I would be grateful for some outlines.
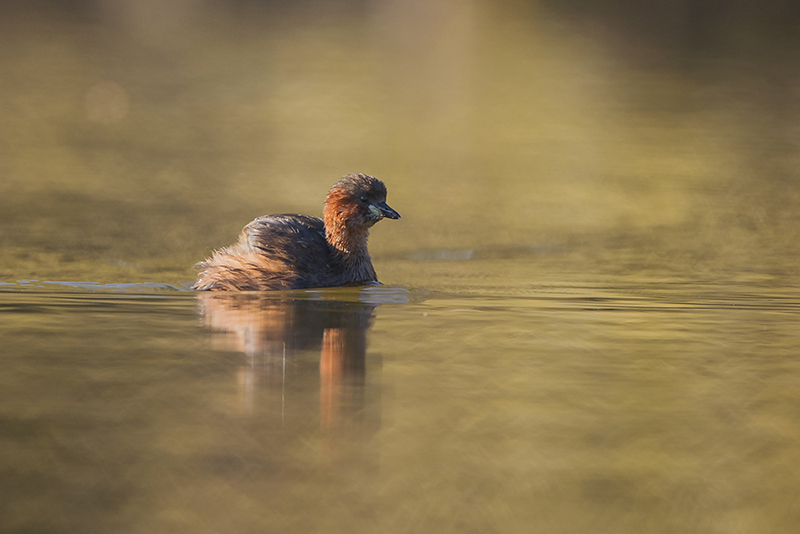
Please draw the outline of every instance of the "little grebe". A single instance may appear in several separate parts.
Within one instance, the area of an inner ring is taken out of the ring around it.
[[[367,248],[369,228],[383,218],[400,219],[400,215],[386,204],[386,186],[379,180],[366,174],[349,174],[332,187],[326,199],[323,211],[324,220],[309,216],[288,214],[259,217],[245,226],[236,244],[215,251],[210,259],[197,265],[201,271],[193,288],[197,290],[272,290],[353,285],[378,281]]]

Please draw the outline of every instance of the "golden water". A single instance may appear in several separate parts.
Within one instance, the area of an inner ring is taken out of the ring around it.
[[[63,10],[42,2],[4,4],[0,18],[0,475],[0,532],[753,532],[792,532],[800,520],[800,363],[800,56],[789,16],[749,17],[733,8],[719,25],[669,7],[635,20],[543,2],[405,2],[268,4],[245,2],[75,2]],[[198,295],[188,290],[195,262],[227,243],[255,216],[282,211],[318,215],[327,189],[346,172],[369,172],[384,180],[401,219],[376,225],[369,245],[383,286],[257,295]]]

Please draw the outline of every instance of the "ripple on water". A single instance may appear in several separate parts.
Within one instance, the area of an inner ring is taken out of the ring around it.
[[[153,292],[172,291],[185,292],[190,291],[191,283],[186,283],[177,285],[172,284],[148,282],[138,283],[103,283],[80,281],[51,281],[29,280],[18,280],[14,282],[0,282],[0,291],[39,291],[44,290],[48,291],[73,290],[96,292]]]

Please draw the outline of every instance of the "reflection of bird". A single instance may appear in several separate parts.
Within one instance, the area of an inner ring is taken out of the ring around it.
[[[245,227],[237,244],[215,251],[212,257],[198,265],[201,271],[193,288],[200,290],[265,290],[339,286],[375,282],[377,278],[367,249],[368,229],[382,218],[400,219],[400,215],[386,204],[386,187],[379,179],[363,174],[350,174],[341,179],[328,193],[323,210],[324,220],[302,215],[278,215],[259,217]]]
[[[334,300],[289,300],[265,294],[241,293],[199,293],[197,296],[204,322],[215,331],[215,343],[218,347],[242,352],[248,356],[249,364],[241,366],[240,377],[243,388],[245,410],[252,411],[258,382],[281,391],[281,413],[283,413],[283,392],[286,385],[286,365],[288,360],[293,372],[290,377],[293,391],[297,392],[312,368],[301,366],[304,360],[300,355],[306,351],[320,351],[318,371],[321,424],[327,428],[334,427],[341,411],[349,406],[359,412],[363,407],[363,388],[365,384],[367,333],[372,323],[375,304]]]
[[[372,324],[374,304],[336,300],[317,300],[287,299],[268,294],[238,293],[199,293],[197,297],[204,323],[219,334],[214,342],[227,350],[235,350],[268,363],[286,356],[309,350],[314,351],[325,350],[325,333],[329,330],[339,330],[352,331],[344,338],[349,341],[341,347],[353,356],[346,358],[364,361],[366,332]]]

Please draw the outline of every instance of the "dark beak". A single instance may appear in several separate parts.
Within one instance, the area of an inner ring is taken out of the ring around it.
[[[399,219],[401,218],[400,214],[386,204],[386,202],[381,202],[377,204],[377,206],[384,217],[392,219]]]

